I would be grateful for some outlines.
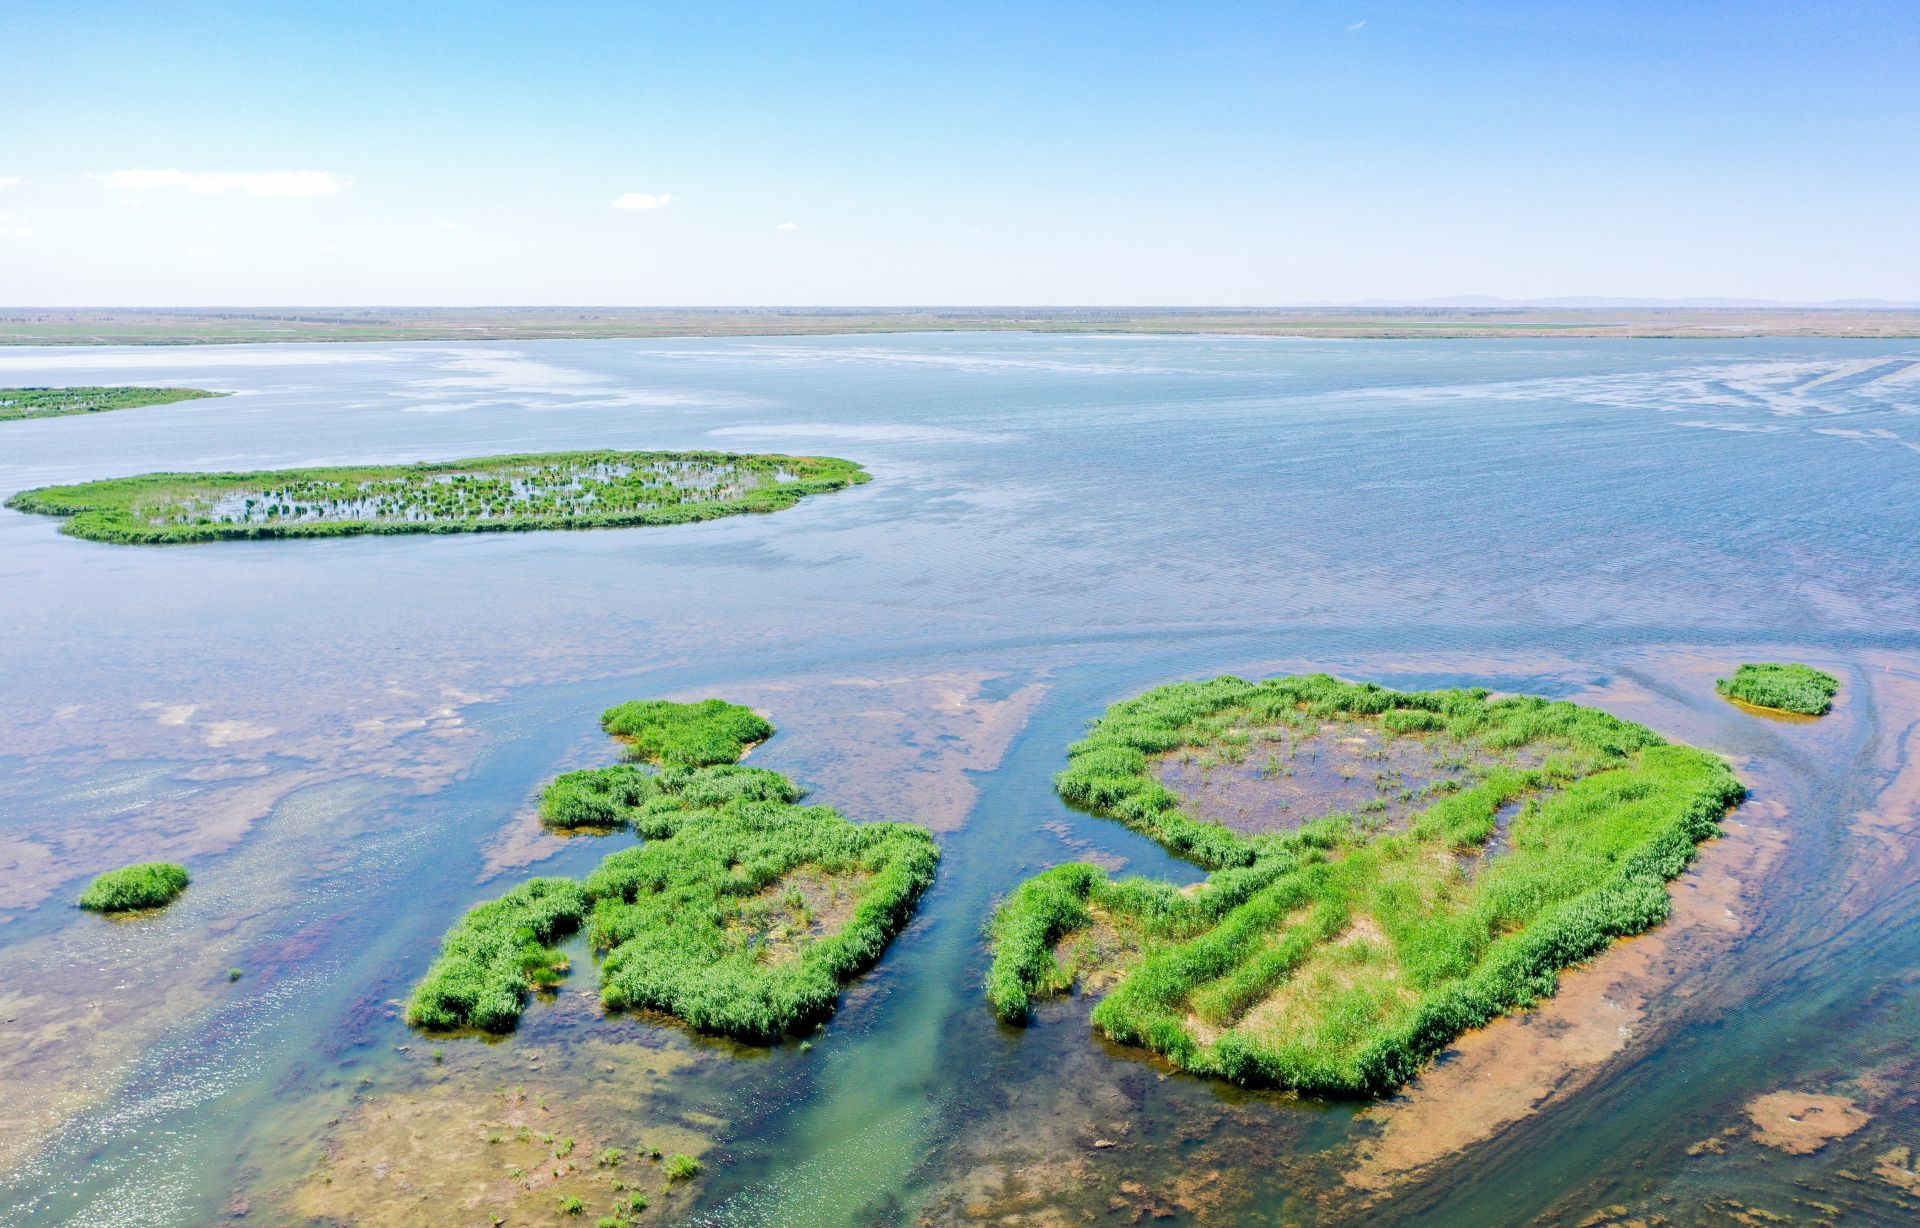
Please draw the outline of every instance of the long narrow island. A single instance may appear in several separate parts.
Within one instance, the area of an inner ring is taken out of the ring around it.
[[[444,462],[217,473],[159,473],[23,491],[6,501],[14,509],[69,518],[62,531],[84,539],[127,544],[171,544],[237,539],[596,528],[678,524],[789,508],[808,495],[835,491],[870,480],[862,466],[839,458],[693,451],[621,451],[605,450],[496,456]]]
[[[225,396],[231,394],[200,389],[134,386],[0,387],[0,421],[5,421],[97,413]]]

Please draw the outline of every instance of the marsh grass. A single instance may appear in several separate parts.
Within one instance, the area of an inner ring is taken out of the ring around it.
[[[19,492],[5,504],[18,510],[68,517],[62,532],[93,540],[135,545],[376,533],[430,533],[600,528],[689,523],[730,515],[783,510],[809,495],[839,490],[870,480],[859,464],[835,458],[705,452],[592,451],[499,456],[409,465],[340,467],[228,473],[158,473]]]
[[[622,704],[603,713],[602,724],[607,732],[627,742],[632,758],[655,764],[694,767],[734,763],[744,755],[749,747],[772,737],[773,725],[750,709],[714,698],[691,704],[642,700]]]
[[[1716,688],[1721,695],[1757,707],[1820,717],[1828,712],[1839,689],[1839,679],[1823,671],[1799,663],[1747,663],[1739,665],[1731,677],[1717,680]]]
[[[1072,749],[1056,784],[1063,797],[1131,825],[1214,871],[1196,892],[1141,878],[1117,880],[1090,864],[1063,864],[1021,884],[994,915],[988,998],[1009,1021],[1026,1019],[1037,999],[1067,990],[1082,970],[1061,965],[1063,942],[1095,921],[1131,930],[1143,953],[1094,1010],[1094,1023],[1113,1039],[1158,1051],[1183,1068],[1239,1081],[1322,1092],[1379,1093],[1397,1086],[1461,1032],[1554,992],[1558,971],[1667,916],[1666,885],[1745,792],[1720,759],[1592,709],[1526,697],[1491,699],[1485,691],[1396,692],[1316,675],[1249,682],[1233,678],[1177,684],[1113,706]],[[1393,736],[1428,738],[1468,770],[1399,829],[1371,828],[1350,813],[1323,814],[1293,831],[1249,836],[1194,818],[1151,771],[1154,756],[1215,745],[1225,732],[1296,725],[1303,714],[1317,723],[1364,722]],[[1512,814],[1504,851],[1480,858],[1503,814]],[[1532,747],[1539,766],[1513,766],[1509,752]]]
[[[189,886],[190,876],[184,867],[171,863],[141,863],[102,873],[94,879],[77,900],[79,908],[105,913],[157,908],[170,903]]]
[[[189,388],[160,388],[129,386],[69,386],[65,387],[38,387],[0,388],[0,421],[95,413],[230,395],[225,393]]]
[[[775,731],[744,707],[709,699],[699,704],[633,703],[609,710],[604,724],[658,771],[630,763],[562,775],[541,800],[546,821],[565,826],[631,829],[647,842],[609,855],[586,880],[537,878],[471,910],[451,932],[408,1008],[408,1021],[425,1028],[509,1031],[516,1025],[528,992],[565,974],[554,942],[584,925],[598,955],[602,1001],[611,1009],[658,1010],[706,1032],[765,1042],[829,1016],[845,983],[871,964],[908,919],[935,871],[939,850],[924,828],[902,823],[854,824],[829,807],[800,805],[803,791],[780,773],[713,760],[724,750],[731,761]]]

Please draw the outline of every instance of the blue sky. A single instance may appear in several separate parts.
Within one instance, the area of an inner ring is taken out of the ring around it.
[[[1484,294],[1920,298],[1920,3],[1527,2],[893,3],[206,3],[7,0],[0,26],[0,303],[1251,304]]]

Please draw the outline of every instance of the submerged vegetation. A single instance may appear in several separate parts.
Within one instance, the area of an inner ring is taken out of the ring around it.
[[[515,1026],[529,991],[554,983],[568,969],[555,943],[584,925],[599,962],[602,1001],[611,1009],[658,1009],[703,1031],[765,1041],[830,1015],[843,984],[874,961],[908,919],[935,870],[939,850],[923,828],[901,823],[854,824],[829,807],[799,805],[803,792],[784,775],[735,763],[748,745],[772,736],[773,726],[744,707],[711,700],[695,704],[635,702],[608,710],[602,722],[655,770],[628,763],[562,775],[542,796],[542,814],[553,825],[630,829],[647,842],[611,855],[585,880],[537,878],[471,910],[444,940],[440,957],[413,996],[406,1015],[415,1026],[509,1031]]]
[[[788,508],[807,495],[839,490],[869,480],[859,464],[834,458],[699,452],[594,451],[503,456],[410,465],[337,467],[242,473],[160,473],[24,491],[8,500],[7,507],[70,518],[62,531],[91,540],[149,544],[375,533],[435,533],[665,525]]]
[[[95,413],[230,395],[225,393],[189,388],[158,388],[134,386],[71,386],[67,387],[38,387],[0,388],[0,421]]]
[[[1595,710],[1528,697],[1492,698],[1483,690],[1404,693],[1317,675],[1248,682],[1232,677],[1167,686],[1113,706],[1072,749],[1056,784],[1063,798],[1129,825],[1214,871],[1195,889],[1137,877],[1118,881],[1091,864],[1062,864],[1025,882],[993,918],[989,999],[1004,1019],[1024,1020],[1035,1002],[1099,971],[1118,982],[1093,1011],[1094,1024],[1115,1040],[1151,1048],[1183,1068],[1243,1082],[1335,1093],[1379,1093],[1401,1084],[1462,1031],[1555,992],[1558,971],[1666,918],[1667,885],[1745,791],[1720,759]],[[1246,832],[1200,816],[1159,774],[1196,759],[1206,771],[1283,780],[1325,749],[1363,747],[1338,770],[1357,777],[1373,761],[1379,805],[1301,813],[1287,829]],[[1410,739],[1433,778],[1417,785],[1387,765]],[[1123,940],[1076,944],[1070,939],[1097,930]],[[1104,951],[1110,967],[1089,966],[1085,950]]]
[[[1752,706],[1813,716],[1825,715],[1830,709],[1841,684],[1835,676],[1803,664],[1791,663],[1747,663],[1739,666],[1731,677],[1719,679],[1716,684],[1719,694]]]
[[[157,862],[136,864],[102,873],[82,893],[77,902],[80,908],[105,913],[155,908],[169,904],[184,891],[190,880],[187,870],[178,864]]]

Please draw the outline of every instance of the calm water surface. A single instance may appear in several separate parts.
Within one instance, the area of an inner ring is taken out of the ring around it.
[[[707,1177],[648,1215],[718,1225],[954,1222],[1578,1222],[1597,1212],[1725,1223],[1746,1212],[1898,1223],[1915,1210],[1886,1153],[1920,1146],[1912,1063],[1920,950],[1911,751],[1920,752],[1920,349],[1901,341],[1359,342],[925,335],[900,337],[0,351],[0,384],[167,382],[236,391],[229,399],[0,426],[0,491],[129,473],[431,459],[587,447],[769,449],[858,459],[875,481],[780,513],[670,529],[126,548],[65,539],[50,519],[0,512],[0,1061],[11,1094],[0,1112],[0,1223],[185,1224],[374,1218],[312,1185],[361,1109],[492,1094],[537,1072],[569,1104],[702,1149]],[[1664,991],[1603,1073],[1371,1202],[1342,1176],[1381,1126],[1356,1106],[1240,1092],[1169,1073],[1092,1035],[1076,998],[1021,1031],[996,1026],[981,1003],[982,921],[997,897],[1039,867],[1077,856],[1187,880],[1199,874],[1124,830],[1060,806],[1047,783],[1082,724],[1114,700],[1175,677],[1305,668],[1411,686],[1471,684],[1589,698],[1736,757],[1782,850],[1750,880],[1749,924]],[[917,919],[809,1051],[716,1046],[654,1021],[593,1018],[586,970],[507,1042],[423,1041],[392,1015],[454,917],[530,873],[578,873],[616,845],[539,835],[528,803],[552,773],[608,758],[596,714],[622,698],[739,696],[771,712],[783,732],[756,755],[857,818],[926,821],[940,830],[946,861]],[[1765,652],[1827,663],[1848,682],[1840,711],[1818,726],[1767,724],[1712,698],[1713,671]],[[1792,1158],[1732,1133],[1749,1099],[1782,1088],[1848,1095],[1872,1120],[1814,1155]],[[116,925],[66,907],[91,872],[161,855],[191,862],[195,886],[162,917]],[[430,1191],[380,1196],[383,1222],[488,1222]]]

